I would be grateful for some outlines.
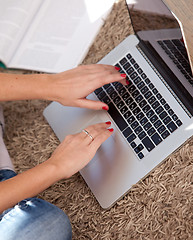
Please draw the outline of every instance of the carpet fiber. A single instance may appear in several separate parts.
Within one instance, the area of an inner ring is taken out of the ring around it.
[[[38,196],[56,205],[65,211],[71,220],[73,232],[73,239],[121,240],[132,239],[184,239],[182,240],[192,239],[193,233],[192,229],[193,197],[192,173],[193,159],[193,139],[191,139],[167,159],[163,164],[158,167],[147,177],[142,181],[132,187],[131,191],[109,210],[103,210],[99,205],[78,172],[69,179],[61,181],[52,186]],[[57,146],[59,142],[42,115],[43,110],[50,103],[46,101],[32,100],[34,101],[23,101],[3,103],[6,125],[5,141],[18,173],[26,170],[46,160],[51,154]],[[127,10],[123,0],[115,4],[112,11],[101,30],[83,63],[86,64],[95,63],[100,59],[127,36],[133,32]]]

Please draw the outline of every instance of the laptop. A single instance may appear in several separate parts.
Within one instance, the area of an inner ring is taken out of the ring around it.
[[[182,38],[182,34],[178,23],[165,4],[160,0],[154,1],[153,5],[147,4],[152,7],[144,9],[144,0],[137,0],[136,6],[127,1],[130,16],[134,28],[135,34],[129,36],[100,61],[99,63],[112,65],[120,67],[120,72],[126,73],[130,82],[129,86],[124,86],[120,83],[116,82],[103,86],[88,96],[89,99],[96,100],[100,100],[108,104],[109,108],[108,112],[104,111],[99,111],[70,107],[65,107],[53,101],[44,111],[44,116],[61,142],[66,135],[79,132],[87,126],[99,122],[111,121],[114,129],[114,134],[103,143],[92,160],[80,172],[85,181],[98,201],[102,208],[109,208],[125,195],[132,187],[135,184],[146,177],[151,171],[166,159],[193,135],[193,79],[187,53]],[[142,24],[136,22],[141,20],[143,15],[143,21],[148,20]],[[156,18],[159,24],[152,24]],[[165,23],[160,26],[160,19]],[[149,22],[152,26],[147,26]],[[168,25],[168,29],[163,28]],[[141,26],[145,26],[144,30]]]

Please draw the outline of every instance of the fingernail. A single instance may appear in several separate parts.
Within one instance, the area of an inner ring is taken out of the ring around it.
[[[105,122],[107,125],[110,125],[111,123],[112,122],[109,121]]]
[[[112,128],[108,129],[110,132],[113,132],[114,130],[115,129]]]
[[[121,74],[121,77],[125,78],[126,76],[126,74]]]
[[[126,84],[129,85],[131,83],[127,80],[126,79]]]
[[[108,109],[108,107],[107,106],[103,106],[102,109],[107,111]]]
[[[120,68],[115,66],[115,69],[119,71],[120,69]]]

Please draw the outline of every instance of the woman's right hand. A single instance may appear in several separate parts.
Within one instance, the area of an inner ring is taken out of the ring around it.
[[[106,139],[112,135],[114,129],[110,128],[111,122],[107,122],[105,123],[100,123],[93,125],[89,126],[85,129],[92,137],[92,139],[89,135],[82,131],[82,132],[72,135],[68,135],[64,140],[57,148],[52,155],[47,161],[49,163],[55,165],[57,170],[56,175],[57,173],[58,180],[71,177],[74,174],[86,166],[88,163],[94,156],[97,150],[100,146]]]

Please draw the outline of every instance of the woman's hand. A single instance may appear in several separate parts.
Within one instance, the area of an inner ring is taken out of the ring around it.
[[[83,131],[74,135],[68,135],[64,140],[57,148],[52,155],[50,159],[49,159],[44,163],[52,164],[57,168],[56,173],[59,180],[64,178],[68,178],[80,170],[87,165],[89,161],[93,158],[97,150],[100,146],[106,139],[112,135],[113,130],[112,128],[108,129],[111,125],[110,121],[105,123],[101,123],[89,126],[85,129],[91,136],[84,132]]]
[[[96,65],[83,65],[67,71],[58,74],[48,75],[49,79],[48,85],[50,90],[48,95],[49,95],[48,100],[52,100],[57,101],[66,106],[72,106],[92,109],[99,110],[106,108],[107,111],[108,107],[105,103],[98,101],[92,101],[85,98],[96,89],[104,85],[109,83],[118,81],[125,85],[127,84],[126,79],[126,75],[118,72],[119,69],[109,65],[94,64]]]

